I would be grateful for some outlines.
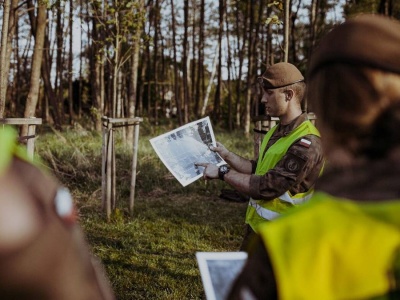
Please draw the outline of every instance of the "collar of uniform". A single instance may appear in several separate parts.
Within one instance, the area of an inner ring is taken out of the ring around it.
[[[286,136],[301,124],[305,121],[308,120],[307,113],[302,113],[301,115],[296,118],[290,123],[286,125],[279,124],[279,126],[277,129],[277,133],[278,133],[283,136]]]

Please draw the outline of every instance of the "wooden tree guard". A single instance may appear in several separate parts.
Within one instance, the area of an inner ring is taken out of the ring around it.
[[[18,125],[20,126],[24,125],[28,125],[28,135],[23,137],[20,137],[20,141],[26,139],[27,141],[27,153],[29,158],[33,159],[34,153],[34,145],[36,134],[36,126],[42,124],[42,120],[41,118],[37,118],[31,117],[33,118],[0,118],[0,124],[7,125]]]
[[[139,126],[143,119],[138,117],[132,118],[110,118],[103,116],[102,119],[103,124],[102,153],[102,208],[106,211],[107,219],[109,220],[112,210],[114,210],[116,206],[116,181],[115,170],[116,166],[115,161],[115,146],[114,131],[116,128],[128,126],[134,126],[133,152],[132,165],[132,172],[130,188],[130,193],[129,210],[131,215],[133,215],[135,192],[137,161],[137,157],[139,137]]]
[[[272,117],[265,115],[261,115],[259,116],[255,116],[251,119],[254,123],[254,158],[257,159],[259,154],[259,149],[261,145],[264,136],[272,127],[276,125],[279,120],[280,119],[276,117]],[[308,112],[308,118],[315,126],[316,117],[314,113],[310,112],[309,114]]]

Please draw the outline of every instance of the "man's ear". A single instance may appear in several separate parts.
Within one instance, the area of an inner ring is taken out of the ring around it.
[[[287,89],[285,93],[286,93],[286,100],[288,101],[292,99],[294,95],[294,91],[291,89]]]

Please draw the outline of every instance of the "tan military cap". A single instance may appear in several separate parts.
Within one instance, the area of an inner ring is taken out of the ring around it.
[[[304,81],[304,78],[300,71],[292,64],[284,62],[280,62],[271,66],[266,70],[262,76],[258,77],[258,80],[264,89],[274,89],[283,87],[299,82]]]
[[[362,65],[396,73],[400,73],[400,22],[385,16],[367,14],[357,16],[336,27],[322,39],[319,45],[313,54],[311,60],[308,70],[307,78],[311,78],[319,70],[327,65],[335,63],[343,63],[357,65]]]

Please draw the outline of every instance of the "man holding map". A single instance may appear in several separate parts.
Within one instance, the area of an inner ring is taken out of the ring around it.
[[[306,87],[303,75],[295,66],[289,63],[282,62],[270,66],[258,80],[263,90],[263,96],[261,101],[265,106],[268,115],[279,118],[279,123],[266,134],[261,145],[258,160],[248,160],[227,150],[223,145],[217,142],[216,147],[210,146],[211,150],[216,152],[229,164],[221,166],[200,162],[195,165],[204,167],[203,176],[205,180],[216,179],[223,180],[239,192],[244,193],[251,197],[249,203],[246,214],[246,233],[240,250],[245,250],[250,239],[258,230],[259,224],[272,220],[289,208],[307,201],[313,193],[313,187],[322,169],[324,161],[319,132],[312,123],[308,120],[307,113],[302,113],[301,106],[304,96]]]

